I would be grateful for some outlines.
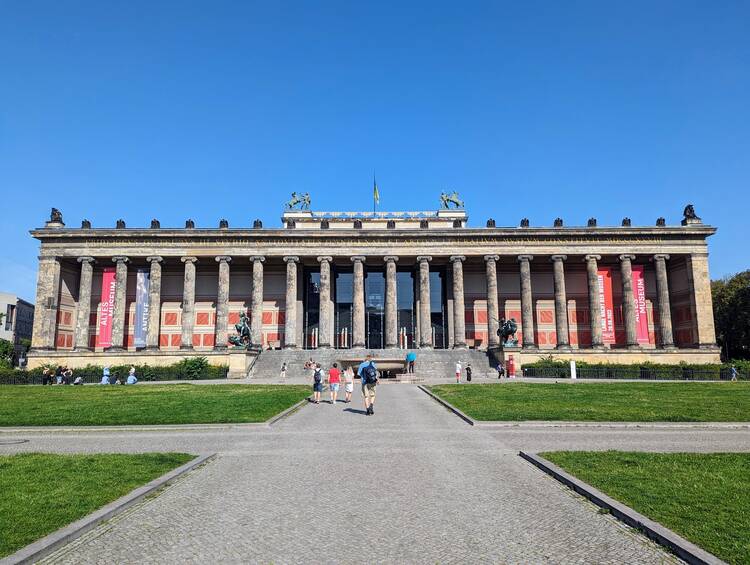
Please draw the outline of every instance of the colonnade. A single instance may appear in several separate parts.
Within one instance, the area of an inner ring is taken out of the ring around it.
[[[59,291],[60,265],[59,258],[41,258],[37,297],[37,319],[34,329],[34,349],[54,349],[56,299]],[[88,337],[94,257],[80,257],[80,287],[74,334],[74,348],[81,351],[89,348]],[[547,258],[552,262],[557,349],[570,348],[565,275],[566,255],[557,254]],[[185,256],[179,258],[184,266],[181,332],[181,349],[192,349],[195,305],[196,264],[208,258]],[[667,266],[669,255],[655,254],[652,258],[655,267],[661,348],[674,347]],[[234,258],[224,255],[210,258],[218,263],[219,270],[216,302],[215,349],[226,349],[228,334],[230,266]],[[522,348],[535,348],[531,265],[535,257],[529,254],[517,255],[520,276]],[[126,286],[129,258],[124,255],[110,258],[115,265],[116,284],[112,320],[112,351],[123,348],[126,310]],[[466,348],[463,269],[466,255],[451,255],[449,259],[452,276],[453,320],[453,348]],[[385,265],[385,348],[398,348],[397,313],[397,256],[389,255],[382,258]],[[331,298],[331,256],[317,256],[320,267],[320,297],[319,348],[332,347],[334,315]],[[433,256],[421,255],[416,257],[418,267],[420,348],[433,348],[430,301],[430,266]],[[365,347],[365,312],[364,276],[366,256],[353,256],[352,347]],[[297,348],[298,318],[296,309],[299,256],[282,256],[286,266],[285,348]],[[150,302],[146,348],[150,350],[158,349],[161,314],[161,283],[163,256],[147,256],[150,267]],[[637,348],[636,309],[631,278],[634,255],[622,254],[618,258],[622,281],[623,313],[627,348]],[[601,255],[588,254],[583,258],[586,264],[592,348],[604,348],[598,286],[598,265]],[[499,312],[497,265],[499,254],[485,255],[488,320],[488,344],[490,348],[499,346],[498,326]],[[251,322],[251,342],[260,347],[262,338],[263,279],[265,256],[249,256],[252,267]]]

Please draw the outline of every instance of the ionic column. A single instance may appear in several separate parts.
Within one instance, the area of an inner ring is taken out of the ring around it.
[[[330,348],[332,344],[332,328],[331,293],[331,282],[330,263],[333,257],[327,256],[323,256],[316,259],[320,262],[320,283],[319,306],[320,310],[319,327],[319,348]]]
[[[619,257],[621,266],[623,317],[626,331],[626,343],[628,348],[633,349],[640,347],[637,340],[636,315],[635,312],[636,308],[632,282],[632,265],[631,261],[636,258],[634,255],[624,254]]]
[[[197,261],[197,257],[182,257],[181,260],[184,264],[184,279],[181,328],[181,342],[180,349],[187,350],[193,349],[192,343],[194,326],[195,310],[195,287],[196,269],[195,264]]]
[[[420,300],[420,348],[428,349],[433,348],[430,299],[430,284],[429,263],[433,258],[430,256],[418,256],[417,260],[419,264]]]
[[[262,348],[262,326],[264,269],[263,264],[266,258],[262,256],[253,256],[249,258],[252,263],[252,285],[251,308],[251,345]]]
[[[499,308],[498,297],[497,274],[497,268],[496,263],[499,259],[499,255],[485,255],[484,259],[486,263],[487,308],[488,318],[488,344],[489,348],[495,348],[499,346],[500,339],[498,334],[499,326]]]
[[[364,290],[364,256],[354,256],[350,258],[353,263],[353,286],[352,327],[353,338],[352,347],[365,347],[365,313]]]
[[[587,270],[588,294],[590,325],[592,348],[603,348],[602,327],[602,322],[600,298],[598,272],[598,261],[602,257],[599,255],[585,255]]]
[[[112,321],[112,345],[107,349],[111,351],[120,351],[124,349],[124,332],[126,312],[127,268],[128,257],[120,256],[116,256],[111,259],[116,264],[115,279],[115,297]]]
[[[296,345],[297,311],[297,264],[300,258],[296,256],[286,256],[282,258],[286,263],[286,291],[285,314],[285,335],[284,348],[289,349],[294,349],[298,346]]]
[[[227,348],[228,336],[228,321],[229,311],[230,267],[231,257],[227,256],[218,256],[214,259],[219,263],[218,286],[216,308],[215,339],[214,348],[218,350],[222,350]]]
[[[534,335],[533,308],[532,286],[531,282],[530,261],[534,259],[532,255],[518,255],[520,270],[521,304],[522,326],[522,344],[523,348],[535,348]]]
[[[660,329],[661,345],[662,348],[670,348],[674,347],[668,280],[666,262],[670,256],[666,254],[656,254],[653,258],[655,267]]]
[[[55,349],[55,334],[57,318],[58,298],[60,283],[60,274],[61,268],[59,259],[55,257],[39,257],[35,310],[32,334],[32,349],[37,350]]]
[[[453,348],[460,349],[466,348],[465,315],[464,295],[463,272],[462,266],[465,256],[451,256],[450,259],[453,265],[453,295],[454,331]]]
[[[89,350],[89,330],[92,280],[93,276],[93,265],[94,261],[93,257],[79,257],[77,261],[81,263],[81,269],[77,308],[77,315],[74,339],[74,350]]]
[[[163,259],[159,256],[150,256],[146,258],[150,264],[149,287],[149,301],[148,324],[148,330],[146,340],[146,350],[158,350],[160,346],[159,343],[161,315],[161,290],[162,268],[161,263]]]
[[[385,321],[385,348],[396,348],[398,345],[397,310],[397,293],[396,270],[396,263],[399,257],[393,256],[386,256],[384,259],[386,266],[385,311],[384,315]]]
[[[564,261],[568,258],[564,255],[553,255],[551,258],[553,265],[554,292],[555,298],[555,315],[557,342],[556,348],[569,348],[568,316],[567,311],[567,300],[565,284],[564,265]]]

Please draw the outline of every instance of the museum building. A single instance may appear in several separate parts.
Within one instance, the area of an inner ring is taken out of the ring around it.
[[[217,228],[197,227],[188,219],[184,228],[162,228],[156,219],[149,228],[129,227],[120,219],[114,228],[93,227],[85,220],[76,228],[67,227],[56,209],[44,227],[30,231],[40,244],[36,307],[29,367],[61,362],[73,366],[131,363],[168,364],[196,354],[207,357],[212,364],[230,365],[231,354],[283,349],[394,350],[503,349],[498,331],[504,320],[514,320],[517,330],[504,347],[517,352],[516,365],[550,356],[596,362],[715,363],[720,359],[715,339],[706,238],[717,230],[702,223],[689,206],[680,225],[668,225],[661,217],[650,227],[634,227],[626,217],[619,226],[599,226],[593,217],[586,226],[565,226],[561,218],[548,227],[531,226],[525,218],[518,227],[497,227],[491,218],[484,227],[470,227],[463,208],[423,212],[322,212],[286,209],[279,228],[265,228],[258,219],[249,227],[231,227],[222,219]],[[246,318],[249,326],[248,344],[229,341]]]

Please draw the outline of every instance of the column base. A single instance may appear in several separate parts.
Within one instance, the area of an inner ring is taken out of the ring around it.
[[[87,347],[74,347],[72,350],[72,352],[90,352],[92,351],[91,348]]]
[[[352,348],[366,348],[366,346],[364,342],[360,343],[354,343],[352,344]]]
[[[603,344],[595,344],[591,346],[591,349],[599,351],[603,351],[607,349],[607,347]]]
[[[218,345],[213,347],[214,351],[225,351],[229,348],[225,345]]]
[[[434,347],[430,344],[423,344],[419,346],[419,349],[426,350],[432,350],[433,348]]]
[[[464,350],[468,349],[467,345],[464,343],[458,343],[460,344],[455,344],[453,345],[453,349]]]
[[[667,351],[676,351],[679,349],[673,344],[668,344],[666,345],[661,345],[656,349]]]
[[[559,351],[571,351],[572,349],[570,345],[568,344],[559,344],[561,345],[556,345],[555,349]]]
[[[329,344],[319,344],[317,349],[326,349],[324,350],[332,349],[332,346]]]
[[[295,344],[285,344],[283,348],[285,350],[296,350],[300,348]]]
[[[398,347],[398,345],[396,344],[386,344],[385,347],[385,349],[397,349]]]
[[[180,345],[180,348],[178,348],[182,351],[187,351],[192,350],[195,348],[191,345]]]
[[[717,344],[713,343],[714,344],[700,344],[698,345],[698,349],[705,350],[719,350],[719,348]]]
[[[120,346],[112,346],[104,349],[105,354],[106,353],[114,352],[115,353],[121,352],[125,352],[127,350],[126,349]]]
[[[159,346],[151,345],[145,347],[144,351],[151,352],[160,351],[160,347]]]
[[[626,348],[629,350],[634,351],[640,350],[643,348],[638,344],[628,344]]]

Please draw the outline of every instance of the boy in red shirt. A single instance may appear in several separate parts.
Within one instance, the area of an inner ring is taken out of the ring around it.
[[[340,372],[337,367],[337,363],[333,363],[332,367],[328,373],[328,383],[330,391],[331,397],[331,404],[335,404],[337,399],[337,395],[340,387]]]

